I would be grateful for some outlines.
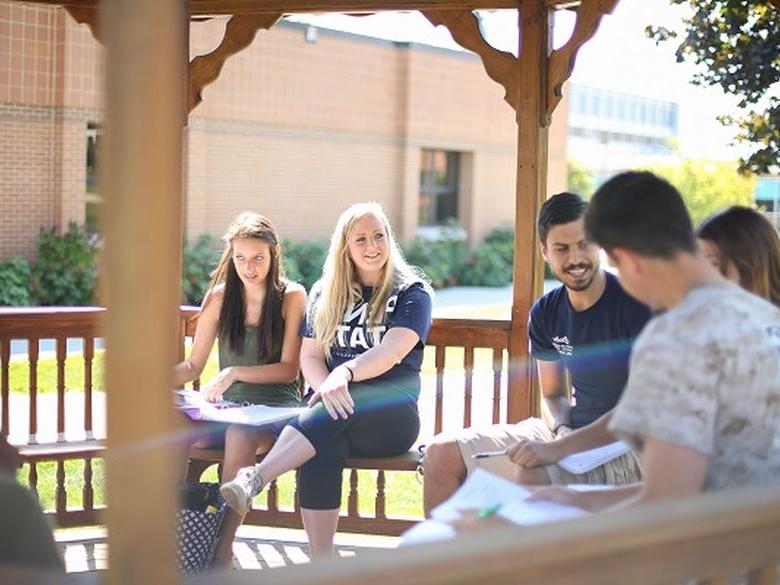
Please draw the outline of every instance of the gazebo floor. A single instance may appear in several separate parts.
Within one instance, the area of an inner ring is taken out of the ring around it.
[[[259,570],[287,566],[309,562],[310,558],[304,532],[300,530],[250,526],[240,528],[234,547],[234,565],[236,569]],[[106,570],[108,560],[107,534],[103,527],[60,530],[55,531],[55,537],[63,552],[68,573]],[[336,537],[336,546],[339,556],[348,557],[372,550],[392,549],[398,545],[399,539],[395,537],[340,533]]]

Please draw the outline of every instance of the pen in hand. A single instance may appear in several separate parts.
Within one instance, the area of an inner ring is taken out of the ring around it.
[[[480,459],[499,456],[505,456],[508,450],[504,449],[503,450],[493,451],[488,451],[476,453],[471,456],[475,459]]]

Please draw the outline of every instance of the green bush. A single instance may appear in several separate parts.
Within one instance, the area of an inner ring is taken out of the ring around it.
[[[294,242],[285,239],[282,246],[285,272],[290,280],[301,283],[308,291],[321,276],[324,263],[328,250],[328,242],[321,240],[312,240],[301,242]]]
[[[303,277],[299,267],[297,257],[290,253],[290,249],[295,245],[288,241],[283,241],[282,249],[283,251],[283,268],[285,276],[291,281],[301,283],[303,279]]]
[[[83,227],[71,222],[66,233],[59,234],[55,228],[42,229],[39,236],[37,258],[32,271],[33,295],[38,305],[90,305],[93,301],[97,277],[96,257],[98,248]]]
[[[515,236],[514,227],[510,226],[500,226],[492,230],[487,235],[484,241],[485,244],[490,245],[497,255],[501,258],[502,262],[510,266],[510,271],[513,263],[515,240]]]
[[[209,282],[209,276],[219,260],[221,247],[219,239],[209,234],[201,234],[193,244],[189,244],[186,238],[184,239],[182,259],[182,276],[181,285],[182,295],[188,304],[200,305]]]
[[[460,284],[474,286],[502,286],[512,283],[512,271],[514,251],[514,229],[510,227],[499,227],[492,230],[486,237],[483,243],[479,244],[472,249],[467,258],[460,273]]]
[[[0,263],[0,305],[11,306],[28,306],[33,304],[33,297],[31,289],[32,269],[30,263],[22,257],[14,256]]]
[[[512,283],[512,264],[507,262],[495,245],[483,242],[475,247],[470,253],[461,271],[460,284],[467,286],[503,286]]]
[[[440,237],[435,239],[420,237],[415,238],[404,247],[405,256],[409,263],[420,268],[430,278],[433,288],[439,288],[459,284],[459,277],[463,268],[467,253],[467,249],[460,227],[443,228]]]

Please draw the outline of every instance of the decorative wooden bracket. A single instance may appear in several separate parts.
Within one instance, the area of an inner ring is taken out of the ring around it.
[[[99,12],[96,6],[65,6],[66,10],[77,23],[82,24],[87,24],[93,36],[98,42],[102,43],[102,39],[99,27]]]
[[[217,79],[227,59],[249,46],[260,29],[268,29],[282,17],[281,13],[267,13],[263,14],[242,14],[232,16],[226,26],[225,34],[220,44],[215,50],[208,54],[195,57],[189,64],[189,82],[188,111],[190,112],[202,102],[202,89]]]
[[[480,31],[478,17],[470,10],[423,10],[423,14],[432,24],[445,26],[450,32],[454,40],[467,49],[475,53],[481,58],[484,67],[489,77],[504,87],[505,91],[504,99],[512,108],[516,110],[517,80],[517,60],[512,54],[495,49],[484,39]]]
[[[550,123],[552,114],[562,97],[562,85],[570,76],[573,70],[577,54],[582,45],[593,37],[604,15],[612,12],[618,0],[583,0],[576,11],[577,15],[576,23],[571,37],[564,46],[554,51],[549,57],[547,72],[546,105],[544,115],[546,124]]]

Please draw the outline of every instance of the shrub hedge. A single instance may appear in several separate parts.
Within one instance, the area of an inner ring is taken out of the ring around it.
[[[66,232],[61,234],[54,229],[40,230],[37,259],[33,264],[20,257],[9,258],[0,263],[0,305],[86,305],[94,302],[97,273],[96,260],[100,244],[82,228],[72,223]],[[469,249],[465,241],[463,230],[456,226],[446,226],[433,238],[418,237],[402,245],[408,261],[422,270],[436,288],[457,285],[484,286],[501,286],[511,283],[514,246],[514,230],[510,227],[499,227],[491,231],[481,243]],[[184,240],[182,274],[182,302],[200,304],[209,281],[209,275],[218,260],[223,245],[218,238],[205,234],[192,241]],[[308,290],[320,276],[329,244],[322,239],[297,242],[283,240],[284,269],[289,279],[303,284]]]

